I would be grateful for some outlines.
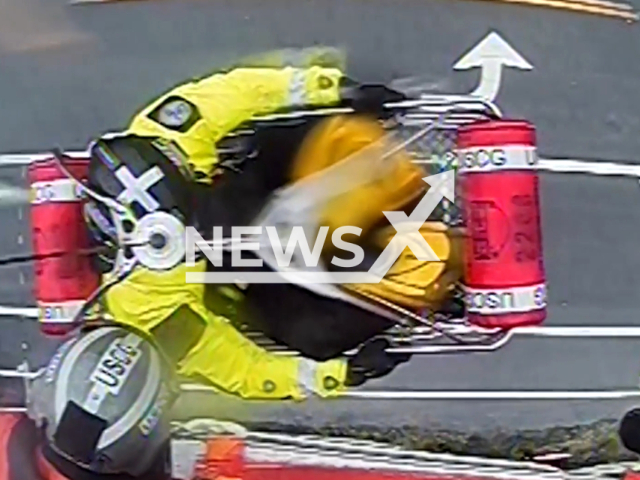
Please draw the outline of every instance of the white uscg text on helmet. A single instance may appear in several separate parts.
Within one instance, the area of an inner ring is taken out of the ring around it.
[[[92,383],[101,384],[111,395],[118,395],[121,388],[137,362],[141,355],[141,350],[135,346],[123,344],[120,340],[116,340],[103,355],[95,370],[91,373],[90,380]]]

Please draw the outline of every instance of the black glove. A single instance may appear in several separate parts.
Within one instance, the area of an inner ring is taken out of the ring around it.
[[[390,346],[388,340],[381,338],[370,341],[362,346],[354,356],[348,361],[347,372],[347,376],[345,382],[345,386],[357,386],[362,384],[367,380],[373,378],[378,378],[389,374],[396,366],[409,360],[412,354],[396,353],[390,353],[386,351]]]
[[[381,84],[358,84],[346,78],[343,83],[341,96],[344,103],[358,113],[373,115],[377,118],[384,119],[391,117],[394,112],[384,108],[384,104],[389,103],[395,103],[407,100],[406,96]]]

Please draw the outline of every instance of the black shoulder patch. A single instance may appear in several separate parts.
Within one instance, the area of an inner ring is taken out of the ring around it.
[[[168,129],[184,133],[190,130],[202,117],[196,105],[189,101],[179,96],[169,96],[152,111],[148,115],[148,117]]]
[[[177,365],[189,352],[198,343],[206,328],[205,322],[199,315],[186,305],[181,305],[167,318],[151,329],[150,333],[168,358],[172,363]]]

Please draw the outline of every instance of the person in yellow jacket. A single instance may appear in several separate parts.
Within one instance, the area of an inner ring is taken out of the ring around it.
[[[115,275],[135,259],[135,248],[118,249],[118,235],[151,214],[164,211],[184,225],[193,225],[207,233],[212,225],[248,225],[247,221],[272,190],[291,178],[291,169],[285,165],[293,159],[306,138],[320,125],[300,128],[297,141],[276,142],[279,149],[294,144],[290,152],[281,151],[274,165],[259,156],[253,163],[255,172],[226,173],[216,147],[228,134],[248,120],[271,112],[323,106],[349,106],[356,111],[379,114],[385,101],[401,99],[385,87],[356,85],[337,69],[312,67],[303,69],[241,68],[180,85],[156,100],[136,114],[125,133],[100,138],[92,144],[89,185],[97,193],[116,200],[128,209],[130,222],[99,201],[88,201],[86,208],[87,223],[97,242],[113,246],[113,255],[103,256],[100,261],[105,283],[115,282]],[[108,289],[102,304],[117,322],[131,325],[153,335],[183,354],[179,366],[180,375],[201,380],[223,391],[253,399],[305,399],[311,394],[327,397],[338,395],[348,386],[361,384],[369,378],[385,375],[409,357],[385,354],[385,341],[369,342],[349,361],[339,358],[318,361],[307,358],[279,356],[260,348],[232,325],[228,317],[210,306],[207,285],[185,283],[186,272],[204,272],[208,265],[202,260],[191,268],[183,263],[167,271],[151,270],[138,266]],[[403,161],[395,175],[404,180],[402,192],[391,189],[385,197],[394,205],[417,197],[424,188],[420,172]],[[281,133],[289,140],[291,129],[287,126]],[[367,223],[370,227],[376,216],[368,214]],[[295,175],[309,175],[302,166]],[[243,182],[233,182],[236,174]],[[160,238],[159,251],[165,247]],[[347,120],[343,128],[352,128]]]

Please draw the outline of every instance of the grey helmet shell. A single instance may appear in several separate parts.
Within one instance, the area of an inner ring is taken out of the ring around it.
[[[29,416],[45,429],[46,437],[52,450],[81,467],[95,473],[141,475],[149,469],[170,436],[169,410],[176,396],[169,366],[156,346],[146,337],[131,330],[118,327],[106,326],[86,332],[64,343],[56,352],[40,375],[29,383],[27,390],[27,411]],[[82,428],[82,416],[102,419],[104,423],[90,456],[82,459],[67,446],[66,450],[59,445],[69,441],[87,444],[92,438],[82,438],[90,428]],[[82,412],[79,420],[76,414],[72,426],[64,425],[65,412],[71,406],[73,410]],[[66,432],[64,441],[60,441],[61,432]],[[78,438],[68,438],[75,434]]]

